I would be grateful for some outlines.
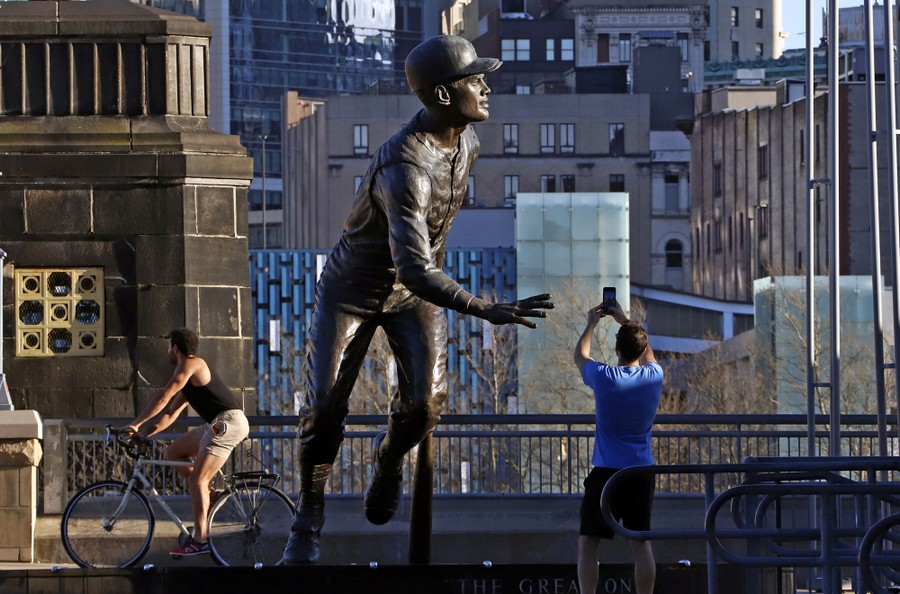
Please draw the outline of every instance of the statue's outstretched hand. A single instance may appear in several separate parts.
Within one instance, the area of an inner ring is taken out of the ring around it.
[[[554,304],[550,301],[551,294],[542,294],[507,303],[495,303],[489,304],[482,317],[495,325],[514,323],[520,324],[532,328],[537,328],[536,323],[526,318],[546,318],[546,310],[554,308]]]

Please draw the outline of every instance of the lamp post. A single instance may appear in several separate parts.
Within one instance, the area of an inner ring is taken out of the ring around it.
[[[262,143],[262,225],[262,248],[267,250],[267,216],[266,175],[266,145],[267,135],[261,134],[259,137]]]
[[[14,410],[14,409],[8,389],[4,372],[3,371],[3,306],[2,302],[3,290],[3,275],[4,261],[8,255],[0,248],[0,410]]]

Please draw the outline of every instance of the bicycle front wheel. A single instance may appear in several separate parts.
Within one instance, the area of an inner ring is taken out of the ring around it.
[[[149,549],[155,521],[149,504],[143,493],[134,489],[126,495],[127,484],[111,480],[91,484],[74,495],[67,505],[62,515],[61,528],[62,543],[69,557],[81,567],[92,568],[115,567],[130,567],[143,557]]]
[[[223,565],[238,566],[273,565],[280,560],[289,534],[293,516],[293,505],[290,500],[282,491],[270,486],[245,484],[217,501],[209,516],[208,539],[211,553],[216,561]]]

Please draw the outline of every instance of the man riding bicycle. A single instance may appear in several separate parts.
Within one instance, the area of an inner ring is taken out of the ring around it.
[[[149,437],[164,430],[174,422],[186,406],[190,405],[206,422],[172,441],[166,451],[166,458],[173,461],[194,461],[190,467],[176,467],[176,471],[186,479],[190,491],[194,521],[193,534],[183,546],[172,550],[169,554],[175,558],[209,553],[207,518],[213,495],[210,489],[210,481],[224,465],[234,448],[246,438],[249,432],[249,424],[238,399],[204,360],[196,355],[199,339],[196,333],[184,327],[169,332],[168,358],[175,367],[174,373],[162,391],[126,429],[131,434]],[[158,416],[155,422],[144,431],[139,431],[141,425]]]

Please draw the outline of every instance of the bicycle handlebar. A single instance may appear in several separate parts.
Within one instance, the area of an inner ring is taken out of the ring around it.
[[[107,433],[106,442],[108,446],[113,438],[119,443],[130,457],[137,458],[147,455],[152,448],[152,441],[136,433],[129,433],[123,428],[116,428],[107,423],[106,428]]]

